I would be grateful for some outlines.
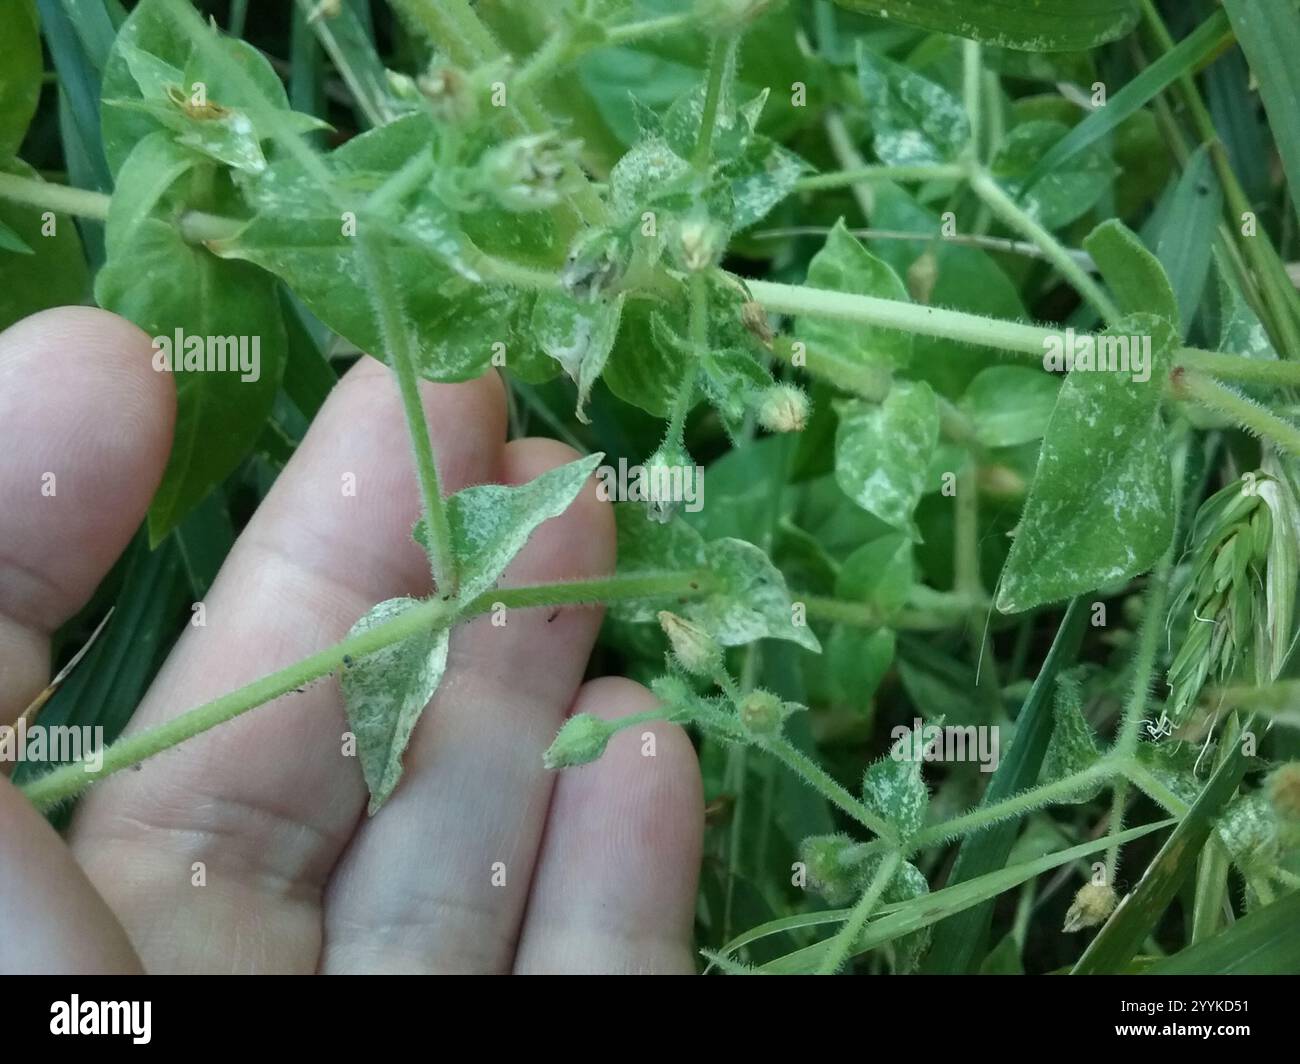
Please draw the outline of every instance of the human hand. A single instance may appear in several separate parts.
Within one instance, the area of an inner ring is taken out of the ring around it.
[[[677,726],[655,722],[656,757],[641,757],[640,728],[614,738],[602,760],[557,776],[542,769],[542,753],[571,710],[616,717],[653,707],[650,692],[626,679],[582,680],[601,614],[590,607],[514,611],[503,628],[482,617],[454,631],[447,675],[412,737],[400,786],[376,818],[365,817],[366,791],[357,759],[341,754],[346,723],[337,681],[325,680],[255,710],[99,784],[83,799],[65,844],[14,787],[0,778],[0,972],[481,972],[692,971],[691,938],[702,821],[699,774],[690,742]],[[66,308],[34,315],[0,335],[0,723],[11,722],[48,680],[49,633],[82,606],[141,522],[170,451],[174,417],[173,378],[153,370],[147,336],[118,317],[92,309]],[[427,561],[409,534],[420,508],[397,387],[385,367],[367,358],[343,378],[227,559],[205,601],[206,627],[187,627],[132,720],[131,731],[147,728],[335,642],[377,601],[430,592]],[[503,386],[493,375],[468,384],[421,386],[446,491],[481,482],[523,482],[574,457],[564,445],[537,438],[506,443]],[[564,515],[542,525],[503,577],[503,585],[597,576],[613,569],[616,544],[613,517],[591,485]],[[356,496],[339,491],[343,473],[356,475]],[[40,492],[46,472],[57,474],[55,495]]]

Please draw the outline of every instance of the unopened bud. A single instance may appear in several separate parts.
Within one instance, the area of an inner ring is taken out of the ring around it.
[[[786,384],[777,384],[764,391],[760,399],[757,414],[759,424],[767,430],[780,433],[801,431],[806,427],[810,406],[806,395],[797,386]]]
[[[745,329],[759,340],[762,344],[770,349],[774,338],[774,333],[769,322],[767,313],[764,307],[756,301],[748,300],[741,306],[741,322]]]
[[[1300,762],[1292,761],[1279,766],[1268,779],[1268,796],[1270,804],[1279,819],[1285,821],[1300,822]]]
[[[597,759],[602,755],[611,736],[616,729],[610,722],[586,713],[580,713],[568,719],[561,728],[543,757],[544,766],[548,769],[566,768],[588,763]]]
[[[460,68],[448,65],[431,68],[416,80],[416,86],[421,94],[428,100],[436,117],[450,123],[463,124],[470,122],[476,117],[478,109],[477,101],[468,75]]]
[[[564,196],[564,179],[578,148],[578,141],[565,141],[551,133],[522,136],[485,152],[480,164],[486,189],[505,209],[519,213],[548,209],[559,204]]]
[[[845,858],[856,844],[849,836],[841,834],[806,837],[800,845],[800,856],[805,866],[809,884],[823,896],[832,905],[840,904],[854,896],[857,876]]]
[[[725,248],[727,237],[726,230],[715,221],[705,218],[689,218],[678,223],[673,232],[674,238],[670,245],[676,262],[686,272],[700,272],[711,268],[718,262]]]
[[[1089,882],[1080,888],[1066,915],[1063,931],[1069,933],[1098,925],[1105,921],[1115,909],[1118,900],[1115,890],[1108,884]]]
[[[937,258],[933,251],[927,251],[915,260],[907,271],[907,284],[909,292],[914,302],[925,304],[930,302],[939,272]]]
[[[674,656],[678,663],[685,671],[694,675],[711,678],[717,674],[723,663],[722,650],[715,640],[702,628],[669,611],[660,611],[657,616],[660,624],[668,638]]]
[[[752,736],[759,737],[775,735],[780,731],[787,713],[786,705],[776,696],[764,690],[753,690],[741,700],[738,709],[739,719],[745,730]]]

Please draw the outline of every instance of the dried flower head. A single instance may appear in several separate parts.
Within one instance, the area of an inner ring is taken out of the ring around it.
[[[1067,913],[1063,927],[1064,932],[1071,933],[1103,923],[1115,909],[1118,901],[1116,892],[1109,884],[1090,882],[1081,887]]]

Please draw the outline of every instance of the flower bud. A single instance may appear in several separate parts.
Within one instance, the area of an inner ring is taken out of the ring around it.
[[[845,859],[851,849],[857,845],[849,836],[842,834],[833,834],[807,837],[800,844],[800,857],[806,869],[809,884],[832,905],[841,904],[854,896],[858,876]]]
[[[1116,892],[1110,885],[1090,882],[1080,888],[1066,915],[1063,932],[1070,933],[1098,925],[1105,921],[1115,909],[1118,900]]]
[[[741,322],[744,328],[767,348],[771,349],[774,336],[765,308],[755,300],[747,300],[741,306]]]
[[[715,640],[702,628],[669,611],[660,611],[657,616],[660,624],[668,638],[674,656],[680,666],[688,673],[710,679],[717,674],[723,663],[722,650]]]
[[[1300,761],[1292,761],[1279,766],[1270,776],[1268,782],[1268,796],[1270,804],[1278,818],[1283,821],[1300,822]]]
[[[610,738],[616,729],[610,722],[586,713],[580,713],[568,719],[561,728],[542,758],[547,769],[565,768],[585,764],[598,759],[603,753]]]
[[[578,145],[578,141],[564,141],[552,132],[519,137],[487,151],[480,162],[480,171],[486,188],[503,207],[517,213],[548,209],[559,204],[565,195],[564,178]]]
[[[753,690],[743,698],[738,707],[739,719],[746,732],[755,737],[763,737],[777,734],[780,730],[787,714],[785,705],[778,697],[764,690]]]
[[[930,302],[939,274],[937,258],[933,251],[927,251],[914,261],[907,271],[907,286],[912,300],[917,303],[926,304]]]
[[[802,431],[806,426],[810,410],[810,404],[804,392],[796,386],[787,384],[776,384],[764,391],[760,398],[757,413],[758,424],[770,431],[782,433]]]
[[[725,248],[728,234],[722,225],[706,217],[696,217],[682,220],[673,227],[670,247],[675,261],[680,268],[688,272],[700,272],[711,268],[719,261]]]
[[[477,99],[469,77],[462,69],[449,65],[432,68],[416,80],[416,87],[429,102],[436,117],[444,121],[455,124],[467,124],[476,117],[478,110]]]

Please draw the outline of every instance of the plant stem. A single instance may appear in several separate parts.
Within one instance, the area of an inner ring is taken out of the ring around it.
[[[459,580],[457,560],[446,508],[441,493],[437,469],[422,401],[410,332],[389,267],[386,250],[370,237],[362,235],[362,262],[367,274],[367,286],[380,328],[381,339],[398,383],[421,491],[433,579],[438,592],[445,598],[454,598],[458,592]]]
[[[973,168],[970,179],[972,189],[997,217],[1005,224],[1042,248],[1047,257],[1060,272],[1101,316],[1107,322],[1113,324],[1121,318],[1120,311],[1088,273],[1080,267],[1076,260],[1052,233],[1034,219],[1017,204],[983,168]]]
[[[1114,761],[1104,758],[1092,766],[994,804],[977,808],[970,812],[924,829],[911,840],[911,850],[916,851],[979,830],[1001,820],[1019,817],[1038,808],[1055,802],[1068,800],[1092,783],[1113,776],[1118,770]]]
[[[799,180],[794,187],[797,192],[810,192],[847,187],[864,181],[883,180],[902,182],[918,182],[934,180],[958,180],[965,176],[966,168],[960,164],[922,164],[906,166],[891,166],[883,165],[864,165],[864,166],[808,176]]]
[[[692,166],[699,172],[706,172],[711,160],[713,139],[717,123],[719,109],[736,42],[735,36],[715,40],[711,47],[706,93],[701,115],[701,122],[698,136],[691,158]]]
[[[980,149],[982,130],[982,47],[979,42],[967,39],[963,41],[963,99],[971,130],[971,136],[968,148],[969,158],[977,162],[980,158]]]
[[[37,179],[0,172],[0,199],[58,212],[102,221],[107,218],[111,197],[102,193],[49,183]]]
[[[1107,830],[1109,841],[1105,862],[1107,884],[1113,886],[1116,881],[1120,847],[1118,837],[1122,831],[1125,808],[1126,808],[1129,783],[1126,778],[1120,778],[1112,786],[1112,800]]]
[[[896,850],[886,854],[864,893],[854,906],[844,924],[834,937],[829,941],[826,954],[817,970],[818,975],[834,975],[843,967],[868,920],[902,863],[902,857]]]
[[[1119,734],[1114,745],[1114,752],[1121,757],[1130,757],[1136,749],[1139,737],[1139,729],[1145,715],[1159,647],[1159,636],[1164,630],[1172,561],[1172,551],[1160,561],[1152,577],[1133,661],[1133,674]]]
[[[794,746],[783,736],[767,737],[756,745],[778,759],[787,767],[850,817],[883,839],[895,844],[899,841],[893,827],[868,808],[828,774],[820,765]]]
[[[345,659],[359,659],[416,634],[488,612],[499,602],[511,608],[571,605],[673,595],[689,598],[706,593],[712,582],[711,573],[648,573],[611,576],[586,580],[488,590],[465,605],[430,598],[382,624],[340,642],[181,715],[153,729],[120,739],[103,750],[103,764],[93,771],[85,760],[59,767],[22,788],[29,800],[42,810],[70,798],[94,782],[137,763],[343,667]]]
[[[1253,434],[1294,455],[1300,455],[1300,428],[1270,412],[1260,405],[1236,391],[1200,373],[1186,371],[1177,381],[1177,390],[1206,408],[1223,415]]]
[[[887,624],[899,630],[920,631],[937,631],[947,629],[961,623],[971,612],[987,606],[987,601],[958,594],[946,595],[940,593],[924,608],[903,609],[897,612],[886,612],[869,603],[813,595],[795,596],[805,605],[807,618],[869,629],[878,628]]]
[[[85,761],[63,765],[22,788],[29,800],[42,810],[72,797],[92,783],[236,717],[343,666],[345,659],[359,658],[420,632],[448,624],[455,616],[455,607],[436,600],[428,600],[383,624],[346,639],[307,658],[183,714],[155,728],[119,739],[102,751],[102,763],[95,770]]]

